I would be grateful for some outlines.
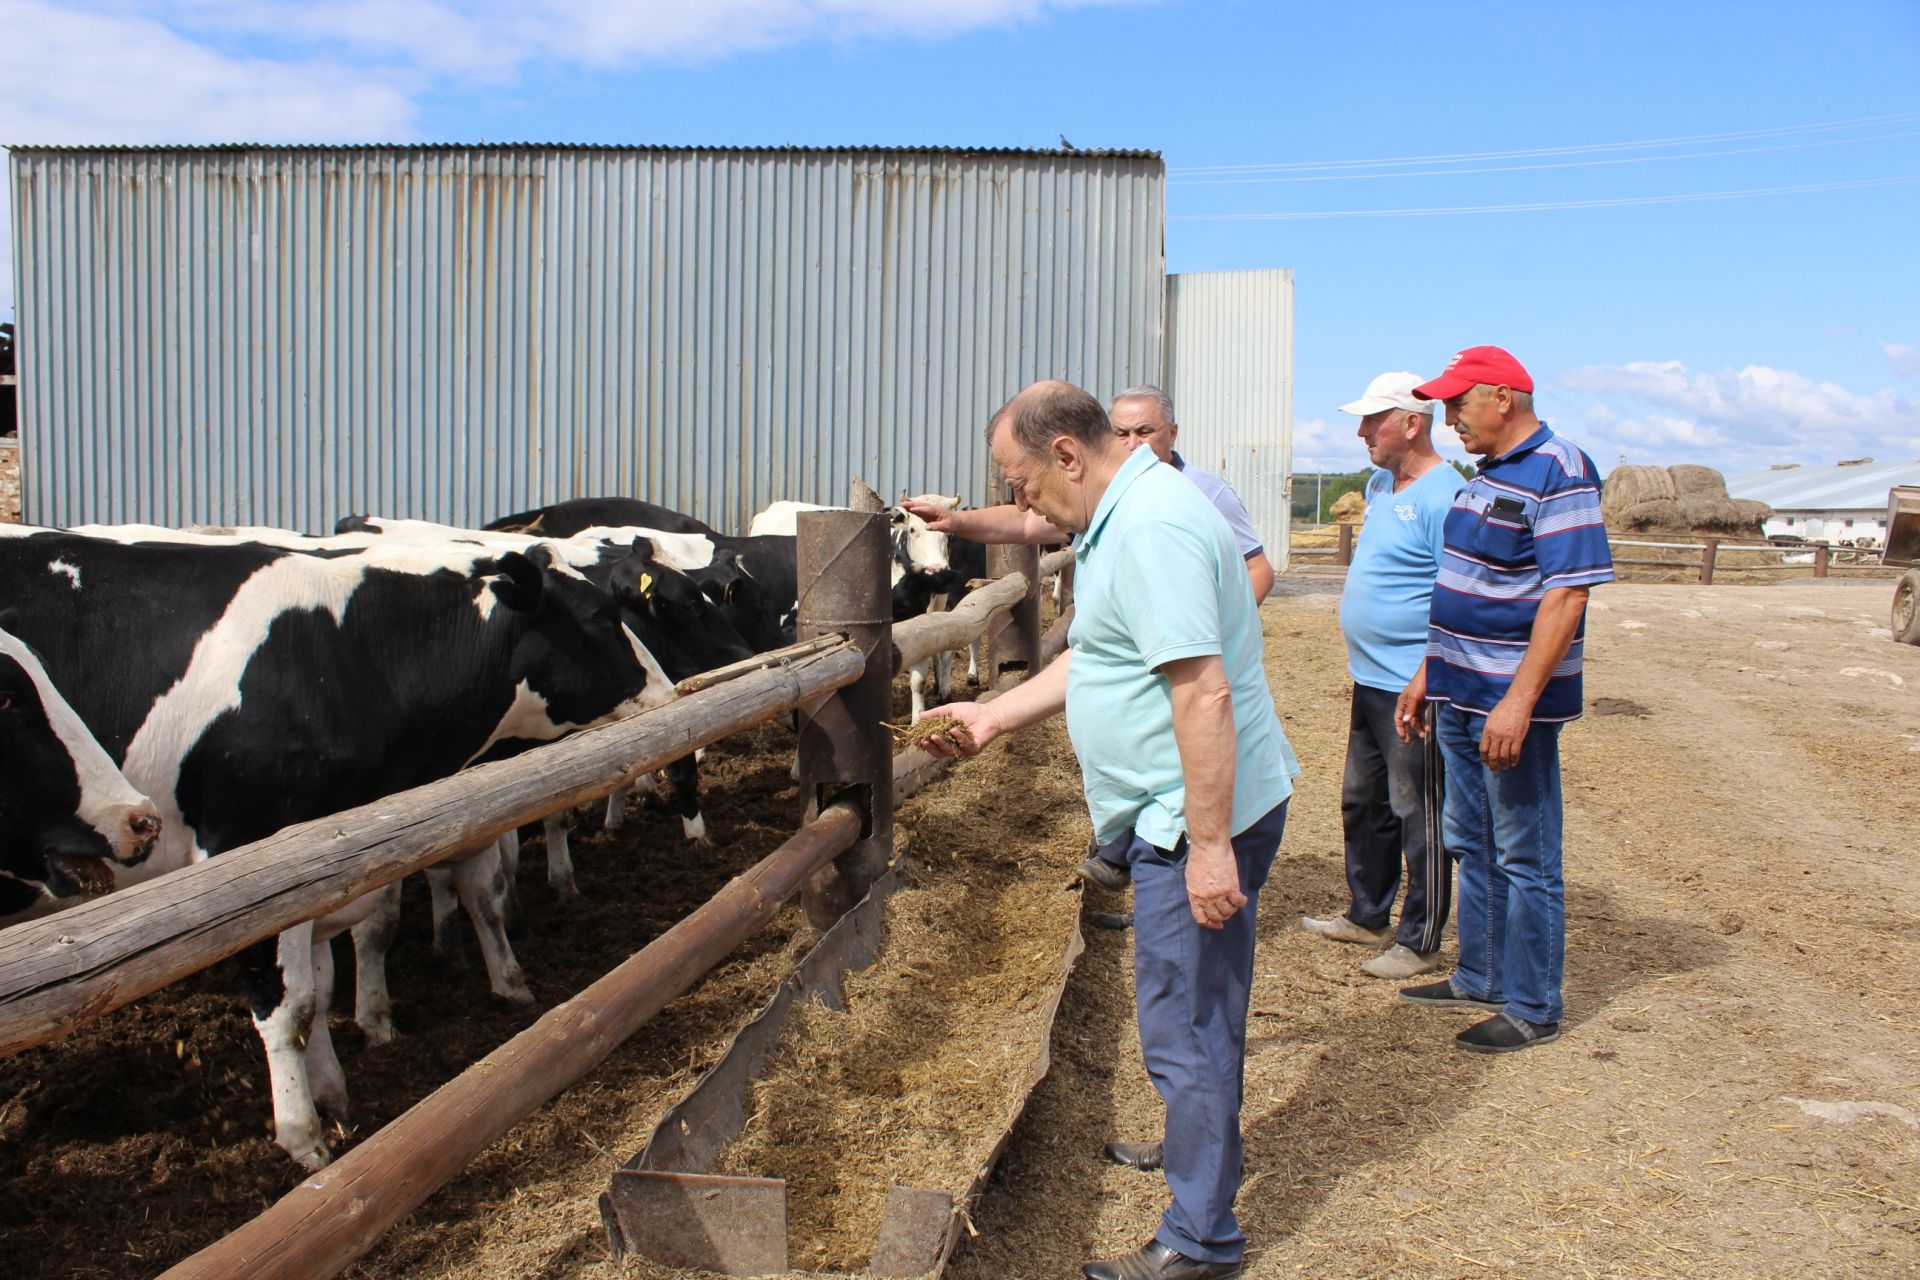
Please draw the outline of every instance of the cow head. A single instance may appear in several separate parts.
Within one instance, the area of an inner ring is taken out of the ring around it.
[[[692,579],[653,558],[648,540],[636,539],[631,552],[608,567],[608,587],[625,610],[642,642],[653,652],[668,675],[677,680],[753,656],[753,652],[729,618],[723,604],[711,599]],[[723,600],[737,590],[737,580],[726,582],[719,590]]]
[[[521,703],[535,702],[546,724],[504,725],[495,737],[551,738],[568,729],[620,718],[672,700],[672,683],[654,655],[631,628],[618,600],[573,568],[556,561],[543,546],[524,553],[510,551],[475,563],[473,574],[506,611],[505,624],[512,628],[512,676],[523,691]],[[516,718],[526,717],[525,705],[516,710]]]
[[[34,652],[16,638],[0,630],[0,914],[17,912],[45,899],[106,892],[114,883],[110,864],[136,865],[149,855],[162,828],[155,808],[121,773],[52,684]]]
[[[946,571],[949,562],[948,535],[931,529],[922,518],[899,506],[889,508],[893,549],[896,561],[908,572],[937,573]],[[914,502],[951,509],[958,504],[958,497],[935,494],[916,497]]]

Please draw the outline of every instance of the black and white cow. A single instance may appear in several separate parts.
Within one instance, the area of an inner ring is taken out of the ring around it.
[[[886,509],[890,524],[896,584],[905,573],[940,574],[948,569],[948,535],[931,529],[922,518],[898,505]],[[844,508],[781,499],[753,516],[749,529],[749,536],[779,535],[791,536],[797,533],[797,514],[807,511],[840,510]],[[958,497],[929,494],[912,499],[916,503],[947,508],[957,505]]]
[[[712,534],[717,531],[701,520],[658,504],[630,498],[607,497],[578,499],[503,517],[483,526],[484,530],[527,534],[542,537],[570,537],[589,527],[642,527],[679,533]]]
[[[636,536],[651,540],[656,558],[688,576],[718,605],[746,643],[759,653],[793,642],[797,591],[795,539],[789,535],[735,537],[711,531],[698,521],[650,503],[620,498],[592,498],[567,501],[493,522],[497,526],[513,522],[538,527],[545,538],[572,539],[583,536],[613,539]]]
[[[278,829],[450,775],[502,742],[544,740],[670,699],[671,682],[611,596],[545,554],[395,545],[306,552],[236,540],[120,542],[57,531],[0,528],[0,598],[18,605],[17,633],[46,657],[50,676],[131,782],[152,797],[165,826],[154,854],[136,873],[161,871],[263,838]],[[347,1094],[325,1019],[332,979],[330,936],[345,928],[392,931],[398,886],[389,886],[321,921],[303,924],[242,954],[257,1027],[267,1048],[278,1142],[307,1170],[328,1162],[319,1111],[344,1115]],[[379,992],[361,991],[361,1025],[391,1023]]]
[[[893,621],[900,622],[933,610],[948,609],[967,593],[968,582],[987,577],[987,544],[948,534],[949,566],[938,574],[908,574],[895,582],[892,594]],[[912,715],[918,717],[927,707],[925,691],[931,665],[937,697],[944,702],[950,698],[952,686],[952,654],[941,654],[909,670]],[[969,646],[969,678],[977,678],[984,636]]]
[[[335,525],[341,536],[364,535],[431,545],[470,545],[525,552],[540,547],[616,597],[636,628],[649,635],[649,646],[670,678],[677,680],[750,657],[754,651],[741,638],[724,609],[712,602],[692,579],[677,571],[649,540],[630,530],[595,530],[564,538],[541,538],[501,531],[467,530],[422,521],[351,515]],[[706,823],[700,809],[696,758],[689,756],[671,763],[665,771],[672,790],[672,805],[690,842],[708,843]],[[545,825],[549,884],[563,897],[578,896],[564,816],[554,814]],[[444,883],[436,878],[434,885],[435,946],[444,954],[451,950],[446,926],[453,908]],[[616,829],[624,822],[627,792],[624,788],[608,797],[606,827]],[[517,866],[517,843],[502,846],[510,871]]]
[[[163,823],[151,802],[124,777],[62,695],[31,648],[9,632],[0,629],[0,916],[16,916],[69,897],[107,892],[113,885],[112,864],[133,866],[148,858]]]

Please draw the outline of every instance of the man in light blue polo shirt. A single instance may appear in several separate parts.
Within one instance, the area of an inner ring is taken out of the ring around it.
[[[1123,837],[1134,886],[1137,1012],[1145,1061],[1167,1108],[1162,1164],[1173,1198],[1154,1240],[1128,1258],[1090,1263],[1082,1270],[1092,1280],[1213,1280],[1239,1274],[1245,1242],[1233,1214],[1242,1157],[1239,1119],[1257,898],[1278,847],[1297,765],[1277,718],[1264,672],[1258,612],[1237,545],[1225,521],[1196,487],[1147,450],[1124,451],[1098,401],[1066,383],[1043,381],[1016,395],[989,423],[990,447],[1021,511],[1034,511],[1077,539],[1073,647],[1045,670],[990,704],[959,703],[927,711],[959,717],[967,728],[929,746],[940,753],[973,754],[1000,735],[1065,710],[1097,840]]]
[[[1388,949],[1367,959],[1360,968],[1375,978],[1404,979],[1435,970],[1451,898],[1451,867],[1439,830],[1444,806],[1442,766],[1433,736],[1403,741],[1396,720],[1396,701],[1425,662],[1429,605],[1444,552],[1445,521],[1464,480],[1433,448],[1431,406],[1412,393],[1425,379],[1408,371],[1375,377],[1363,397],[1340,408],[1361,418],[1357,431],[1376,469],[1366,487],[1367,515],[1344,586],[1340,616],[1353,684],[1342,800],[1349,905],[1341,915],[1302,917],[1303,928],[1324,938]],[[1404,863],[1406,892],[1397,930],[1391,926]]]

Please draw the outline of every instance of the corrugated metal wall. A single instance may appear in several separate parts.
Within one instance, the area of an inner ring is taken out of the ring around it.
[[[271,524],[317,531],[349,511],[404,515],[466,524],[572,496],[632,493],[734,528],[776,497],[841,502],[854,473],[885,493],[943,491],[988,498],[984,421],[1017,388],[1039,377],[1065,377],[1101,394],[1162,376],[1164,164],[1151,153],[501,148],[14,149],[12,157],[27,519],[40,523]]]
[[[1175,274],[1167,279],[1167,348],[1165,389],[1174,401],[1182,456],[1222,475],[1242,498],[1276,568],[1286,568],[1289,556],[1293,371],[1293,281],[1290,269]]]

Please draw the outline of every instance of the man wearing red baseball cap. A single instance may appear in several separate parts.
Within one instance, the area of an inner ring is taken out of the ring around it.
[[[1500,347],[1480,346],[1456,353],[1440,376],[1413,389],[1415,397],[1438,401],[1466,450],[1482,459],[1477,474],[1456,497],[1445,524],[1443,557],[1430,607],[1426,664],[1401,695],[1394,714],[1403,740],[1424,734],[1423,702],[1438,703],[1435,726],[1445,764],[1444,844],[1459,862],[1457,913],[1461,957],[1450,978],[1401,990],[1402,998],[1430,1007],[1475,1007],[1493,1015],[1456,1036],[1457,1047],[1475,1052],[1508,1052],[1551,1041],[1559,1032],[1565,930],[1559,730],[1581,714],[1584,616],[1589,589],[1614,577],[1600,506],[1600,477],[1590,458],[1539,421],[1532,408],[1533,381],[1519,361]]]

